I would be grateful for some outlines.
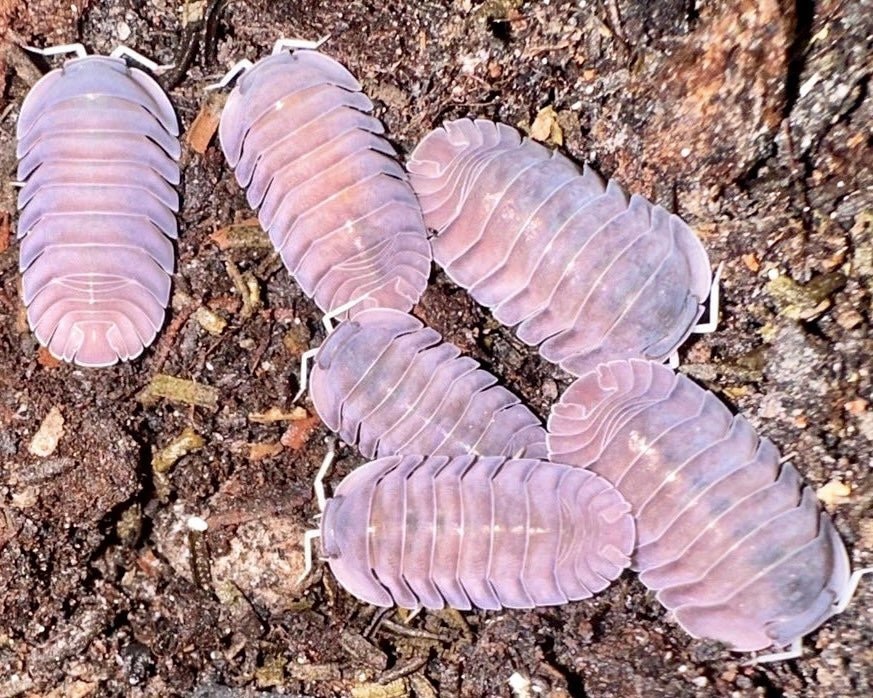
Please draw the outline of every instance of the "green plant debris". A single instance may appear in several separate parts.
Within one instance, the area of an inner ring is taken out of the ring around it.
[[[283,656],[273,656],[266,659],[263,665],[255,670],[255,679],[259,688],[266,688],[278,686],[284,682],[285,668],[287,661]]]
[[[844,274],[837,272],[831,272],[816,277],[803,286],[787,275],[780,275],[768,282],[766,290],[776,302],[779,307],[779,314],[793,320],[809,320],[817,318],[831,306],[830,296],[846,285],[847,280]]]
[[[205,445],[204,439],[189,427],[187,427],[166,446],[155,453],[152,458],[152,468],[157,472],[164,473],[168,472],[179,459],[187,454],[200,449]]]
[[[137,399],[144,405],[153,405],[161,398],[195,406],[210,408],[216,408],[218,404],[218,389],[187,379],[183,379],[165,374],[158,374],[152,377],[152,381],[138,394]]]
[[[227,260],[225,266],[228,274],[233,282],[235,288],[242,298],[243,304],[242,310],[240,314],[243,319],[251,317],[261,306],[261,300],[260,287],[258,282],[254,275],[250,272],[242,273],[232,261]]]
[[[339,663],[305,664],[296,664],[292,663],[287,666],[287,673],[290,678],[300,681],[316,682],[331,681],[336,681],[342,679],[342,673]]]

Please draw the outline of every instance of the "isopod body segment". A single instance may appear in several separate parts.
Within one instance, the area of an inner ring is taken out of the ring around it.
[[[411,315],[390,309],[369,309],[340,324],[319,348],[309,380],[310,398],[325,424],[369,458],[400,454],[463,455],[545,457],[545,432],[539,419],[473,359],[460,355],[460,350]]]
[[[421,213],[404,171],[394,158],[394,149],[383,136],[384,126],[369,113],[373,106],[356,79],[338,62],[316,50],[284,50],[262,59],[240,77],[228,99],[220,120],[219,134],[222,149],[249,201],[292,277],[325,313],[364,297],[348,313],[353,314],[370,306],[409,310],[423,293],[430,271],[431,254]]]
[[[671,355],[692,330],[710,293],[711,273],[708,258],[699,240],[681,219],[637,195],[628,198],[615,181],[605,182],[587,166],[581,171],[571,160],[525,137],[509,126],[485,120],[459,119],[432,131],[416,147],[407,166],[428,226],[437,232],[432,240],[434,258],[452,280],[466,290],[529,345],[537,346],[543,357],[577,376],[605,360],[621,358],[663,359]]]
[[[38,340],[56,357],[85,366],[103,366],[138,356],[151,343],[163,322],[174,264],[173,240],[177,235],[178,195],[173,187],[180,182],[178,124],[172,105],[163,90],[148,74],[114,57],[87,56],[68,60],[62,68],[49,72],[32,88],[23,102],[17,125],[18,179],[23,183],[19,196],[20,269],[28,321]]]
[[[638,360],[610,362],[576,380],[554,405],[548,423],[549,458],[589,469],[616,486],[630,504],[637,524],[637,544],[631,566],[691,635],[721,641],[739,652],[789,645],[816,628],[835,612],[851,577],[846,549],[827,514],[819,510],[814,494],[790,463],[783,463],[771,441],[760,438],[742,416],[734,416],[713,394],[662,365]]]
[[[357,469],[344,479],[325,507],[321,528],[322,553],[340,584],[359,599],[380,606],[471,609],[525,608],[558,604],[589,597],[606,587],[626,567],[634,538],[634,524],[625,501],[606,481],[588,471],[538,460],[467,456],[406,456],[385,457]]]

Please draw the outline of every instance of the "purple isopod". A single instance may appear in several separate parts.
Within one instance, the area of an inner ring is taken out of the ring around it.
[[[460,457],[407,455],[386,457],[358,468],[343,480],[332,498],[326,501],[321,527],[322,553],[340,584],[358,599],[380,606],[471,609],[532,608],[587,598],[607,587],[626,568],[634,542],[634,524],[626,502],[611,485],[591,472],[546,461],[465,455]]]
[[[393,309],[369,309],[338,325],[318,350],[310,378],[310,398],[324,423],[369,458],[399,454],[462,455],[545,457],[545,433],[540,420],[511,393],[497,383],[497,379],[470,357],[460,356],[460,350],[411,315]]]
[[[20,191],[18,231],[23,292],[29,324],[37,338],[57,358],[96,368],[137,357],[154,339],[164,320],[174,262],[173,240],[177,235],[178,196],[173,187],[180,181],[178,127],[173,108],[160,86],[147,74],[116,57],[86,56],[67,60],[62,68],[49,72],[31,89],[23,103],[17,125]]]
[[[314,50],[283,51],[281,40],[274,54],[259,61],[242,75],[229,97],[221,118],[219,133],[222,149],[253,209],[259,209],[259,219],[292,276],[324,312],[332,312],[364,297],[348,313],[353,314],[370,306],[410,310],[424,291],[430,271],[431,253],[419,205],[379,121],[369,114],[374,105],[361,91],[361,84],[338,62]]]
[[[692,636],[720,640],[737,651],[750,651],[796,643],[844,606],[853,588],[846,549],[827,514],[819,511],[814,494],[790,463],[782,463],[775,445],[759,437],[744,417],[734,416],[716,396],[660,364],[638,360],[608,362],[575,381],[553,407],[548,424],[549,455],[554,460],[587,468],[614,484],[631,505],[637,524],[637,543],[632,563],[643,581]]]
[[[408,164],[412,186],[420,199],[426,224],[437,232],[432,241],[434,258],[454,282],[466,289],[502,323],[515,327],[519,338],[576,376],[604,360],[615,358],[667,359],[692,331],[710,291],[711,273],[707,255],[697,237],[681,219],[635,194],[629,199],[614,180],[606,184],[587,165],[582,171],[566,157],[520,135],[511,127],[485,120],[460,119],[430,132],[415,149]]]

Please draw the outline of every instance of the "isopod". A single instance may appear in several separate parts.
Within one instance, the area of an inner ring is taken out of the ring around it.
[[[309,382],[310,397],[321,420],[348,443],[355,444],[367,458],[404,454],[514,456],[545,457],[545,432],[539,419],[472,358],[460,355],[460,350],[409,314],[390,309],[368,309],[337,326],[317,351]]]
[[[284,50],[289,46],[300,46],[300,42],[279,40],[272,54],[246,69],[229,96],[220,121],[219,133],[222,149],[239,182],[290,274],[324,312],[337,311],[362,298],[349,313],[373,306],[410,310],[424,291],[430,271],[431,254],[420,208],[379,120],[370,115],[373,106],[356,79],[338,62],[314,49]]]
[[[134,358],[150,345],[162,325],[169,296],[177,226],[178,196],[173,186],[180,181],[178,126],[173,106],[157,82],[146,73],[125,63],[121,55],[141,56],[123,47],[109,56],[87,55],[80,45],[53,48],[45,53],[74,51],[79,55],[43,77],[29,92],[22,105],[17,125],[18,178],[20,182],[18,231],[23,292],[29,325],[37,338],[55,357],[84,366],[99,367]]]
[[[359,599],[378,606],[471,609],[527,608],[554,605],[590,597],[605,588],[626,568],[634,541],[634,525],[627,503],[609,483],[589,471],[533,459],[508,459],[499,457],[398,455],[376,460],[351,472],[325,504],[320,530],[322,552],[339,584]]]
[[[549,458],[591,470],[615,485],[631,505],[637,528],[637,543],[631,567],[693,637],[720,640],[738,652],[793,645],[798,649],[801,638],[846,606],[861,572],[851,575],[846,549],[827,514],[819,510],[815,495],[790,463],[783,463],[774,444],[758,436],[743,416],[734,416],[715,395],[662,365],[639,360],[609,362],[576,380],[554,405],[548,423]]]
[[[454,282],[468,290],[476,301],[492,310],[495,319],[514,328],[521,341],[538,348],[543,357],[577,376],[603,360],[623,358],[667,359],[693,330],[704,331],[708,326],[695,327],[710,291],[712,277],[707,254],[698,239],[682,220],[636,194],[629,199],[614,180],[606,184],[586,165],[582,171],[564,156],[524,137],[511,127],[485,120],[462,119],[449,122],[429,133],[415,149],[408,164],[409,178],[423,208],[425,223],[436,232],[432,240],[434,259]]]

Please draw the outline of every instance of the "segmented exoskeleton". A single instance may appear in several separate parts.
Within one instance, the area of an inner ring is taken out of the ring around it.
[[[221,117],[219,132],[222,149],[238,180],[285,265],[306,294],[326,313],[363,298],[348,311],[353,314],[371,306],[409,310],[424,291],[430,271],[431,252],[418,204],[379,120],[370,115],[373,104],[361,91],[361,84],[337,61],[313,49],[282,50],[295,42],[279,41],[273,54],[245,70],[230,95]]]
[[[17,125],[20,191],[18,231],[24,300],[30,325],[39,341],[57,358],[87,366],[104,366],[135,358],[151,343],[162,324],[169,297],[177,225],[178,195],[173,188],[180,180],[177,118],[166,94],[149,75],[113,56],[85,56],[83,48],[75,46],[80,55],[47,74],[31,89],[23,103]]]
[[[488,121],[463,119],[449,122],[429,133],[414,151],[407,166],[428,226],[437,232],[432,241],[434,259],[454,282],[466,289],[502,323],[514,327],[520,339],[538,348],[543,357],[577,376],[604,360],[623,358],[666,359],[692,331],[710,291],[711,275],[708,258],[699,240],[682,220],[636,194],[629,199],[614,180],[606,184],[587,165],[582,171],[566,157],[520,135],[514,128]]]
[[[589,597],[607,587],[625,569],[634,540],[634,525],[625,500],[604,480],[588,471],[538,460],[467,456],[407,456],[387,457],[362,466],[346,477],[326,504],[321,525],[322,551],[341,586],[361,600],[381,606],[471,609],[524,608],[560,604]]]
[[[802,482],[793,465],[781,462],[776,446],[759,436],[742,416],[733,416],[716,396],[666,367],[650,362],[634,360],[610,362],[576,380],[553,407],[548,423],[549,458],[587,468],[614,484],[631,505],[637,526],[637,543],[631,566],[692,636],[720,640],[740,652],[793,644],[846,605],[860,574],[851,575],[846,549],[827,514],[819,510],[813,490]]]
[[[311,400],[325,424],[369,458],[400,454],[462,455],[467,454],[536,457],[545,457],[544,430],[539,419],[472,358],[460,356],[460,350],[411,315],[390,309],[370,309],[339,325],[319,348],[309,380]]]

